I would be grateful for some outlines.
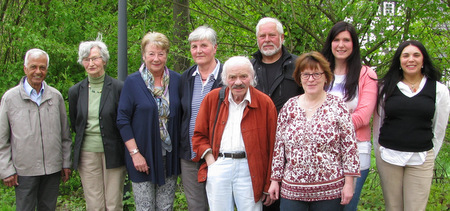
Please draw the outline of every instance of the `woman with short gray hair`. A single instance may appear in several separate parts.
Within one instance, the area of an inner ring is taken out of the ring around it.
[[[81,81],[69,89],[69,111],[72,131],[76,133],[75,140],[74,151],[73,168],[79,171],[83,187],[87,210],[123,210],[122,200],[125,176],[124,145],[116,125],[117,112],[120,95],[123,86],[122,82],[109,76],[105,72],[105,67],[110,57],[106,44],[99,40],[82,42],[79,44],[79,55],[78,62],[84,67],[87,74],[87,78]]]

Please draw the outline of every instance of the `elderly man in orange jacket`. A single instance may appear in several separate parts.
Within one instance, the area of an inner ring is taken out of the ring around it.
[[[211,211],[220,210],[228,210],[233,211],[235,206],[239,210],[262,210],[262,205],[269,205],[274,203],[267,194],[270,183],[271,163],[275,137],[277,114],[276,108],[269,96],[255,89],[254,70],[248,58],[237,56],[229,59],[223,66],[222,79],[226,87],[223,101],[219,103],[220,89],[215,89],[206,95],[200,107],[192,140],[193,148],[197,155],[193,161],[205,161],[200,168],[198,175],[199,182],[206,182],[206,190],[209,204]]]

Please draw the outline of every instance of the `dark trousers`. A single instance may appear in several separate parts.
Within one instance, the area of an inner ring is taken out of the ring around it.
[[[328,200],[309,202],[295,200],[291,200],[283,198],[281,198],[280,201],[280,210],[285,211],[329,211],[327,210],[334,211],[342,211],[344,207],[344,206],[340,204],[341,200],[341,198],[334,199],[332,200]]]
[[[269,206],[263,206],[263,211],[280,211],[280,200],[277,200]]]
[[[53,174],[48,175],[36,176],[18,176],[18,181],[19,185],[15,187],[16,203],[16,210],[25,211],[33,211],[37,209],[39,211],[52,211],[56,210],[56,204],[59,190],[59,186],[62,173],[58,172]]]

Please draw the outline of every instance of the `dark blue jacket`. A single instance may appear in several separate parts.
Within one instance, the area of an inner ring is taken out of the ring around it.
[[[180,88],[179,92],[181,97],[182,117],[181,124],[181,137],[179,151],[180,149],[180,158],[187,160],[191,160],[191,141],[189,135],[189,129],[191,114],[191,108],[195,77],[192,77],[193,72],[197,69],[197,65],[193,65],[184,72],[181,77],[181,81]],[[222,81],[221,77],[223,66],[221,62],[217,78],[212,87],[211,90],[222,86]]]
[[[180,122],[181,118],[179,89],[180,79],[180,74],[170,70],[169,94],[170,114],[168,124],[168,129],[172,144],[172,152],[167,152],[166,159],[166,168],[164,169],[162,157],[162,153],[157,104],[144,82],[139,71],[128,76],[124,83],[119,103],[117,122],[122,138],[125,142],[134,138],[140,153],[144,156],[149,167],[149,174],[138,172],[135,168],[128,150],[125,154],[125,159],[129,177],[134,182],[140,182],[149,181],[155,184],[161,185],[165,184],[165,173],[167,177],[180,174],[180,170],[178,152],[178,147],[180,135]]]

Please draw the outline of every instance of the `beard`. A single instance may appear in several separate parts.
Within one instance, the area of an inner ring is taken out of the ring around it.
[[[272,56],[276,54],[281,50],[282,46],[282,41],[280,36],[279,40],[280,46],[277,47],[274,43],[270,42],[271,43],[265,43],[261,45],[263,46],[260,46],[260,52],[265,56]],[[271,50],[266,50],[262,49],[266,46],[272,46],[275,48]]]

